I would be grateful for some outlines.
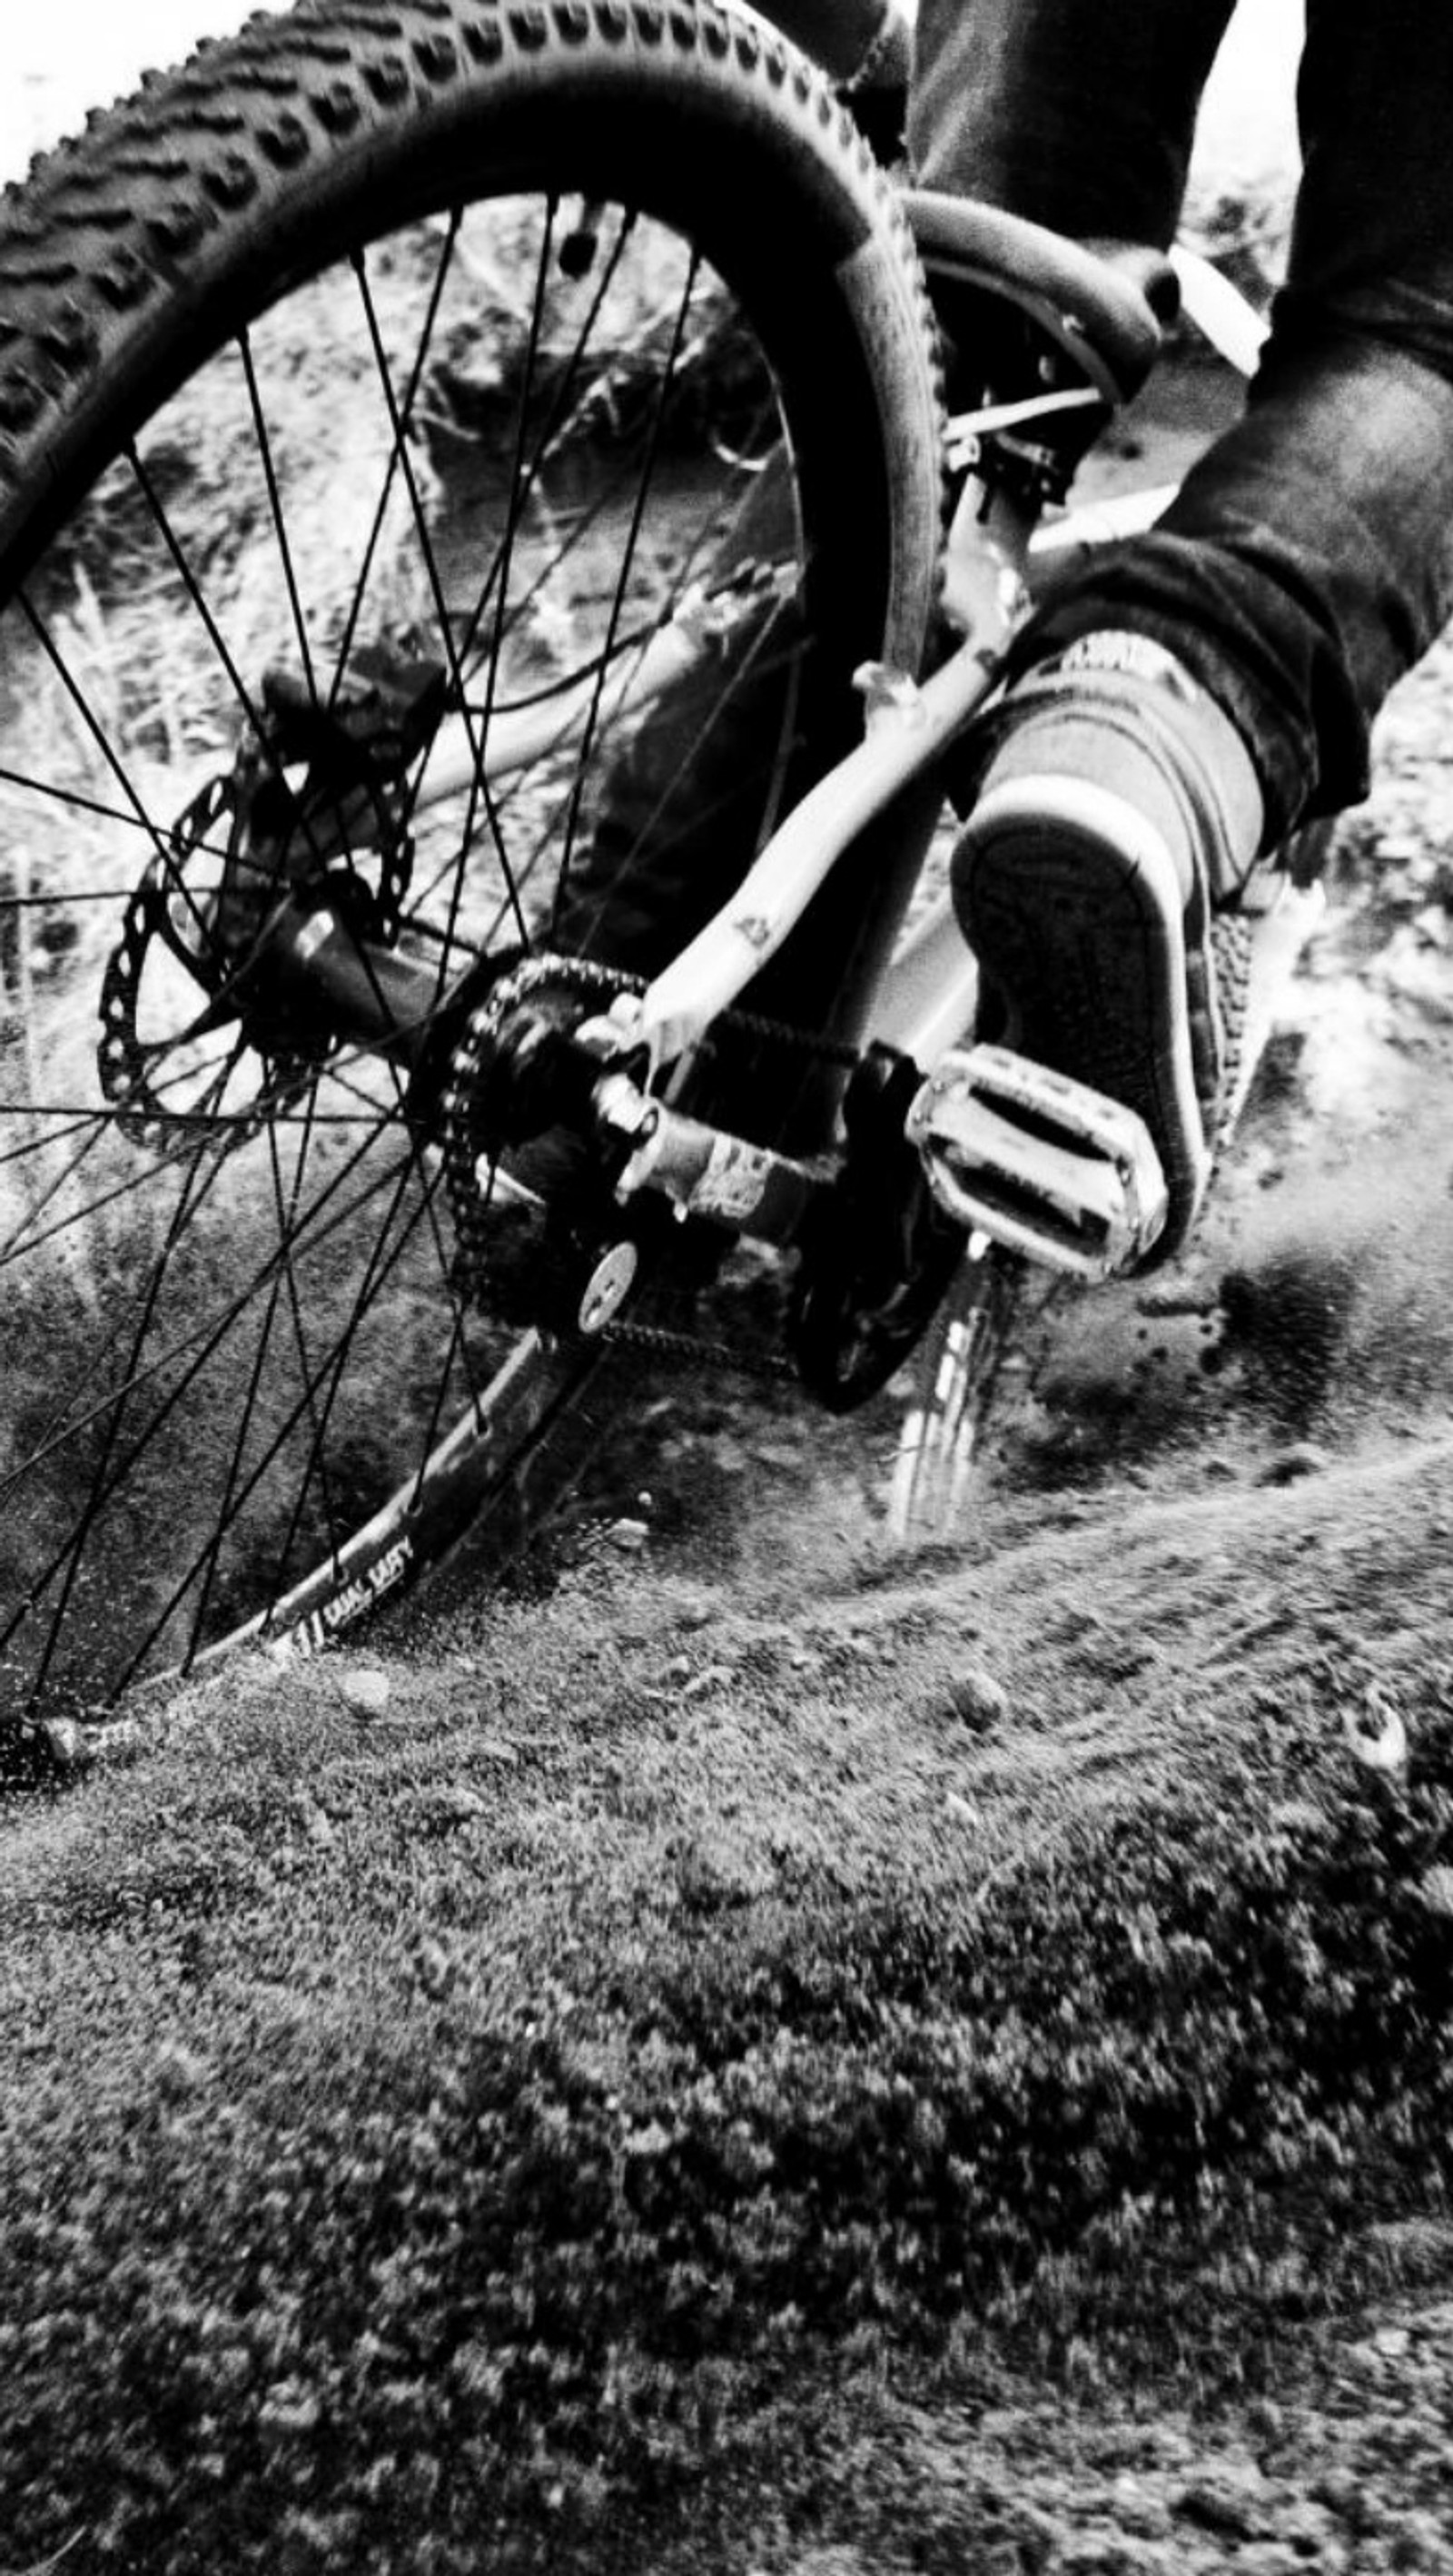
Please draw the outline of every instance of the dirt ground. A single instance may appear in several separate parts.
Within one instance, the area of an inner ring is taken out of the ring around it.
[[[1453,1666],[1446,1623],[1453,1507],[1453,913],[1445,645],[1387,712],[1372,804],[1346,827],[1320,932],[1200,1246],[1178,1275],[1059,1310],[1035,1328],[961,1523],[905,1554],[885,1531],[902,1387],[841,1430],[771,1392],[727,1381],[664,1385],[625,1458],[612,1445],[537,1594],[483,1602],[460,1580],[418,1621],[291,1676],[252,1666],[195,1698],[141,1764],[4,1821],[0,2001],[10,2070],[1,2117],[7,2567],[570,2567],[885,2576],[902,2571],[1453,2571],[1453,2225],[1445,2202],[1453,2081]]]

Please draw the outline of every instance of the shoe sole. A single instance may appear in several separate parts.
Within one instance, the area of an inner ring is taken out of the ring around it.
[[[1174,861],[1155,829],[1124,799],[1089,782],[1023,777],[990,789],[965,828],[954,862],[955,897],[961,921],[982,967],[1005,996],[1014,1019],[1009,1041],[1024,1054],[1130,1107],[1143,1119],[1160,1158],[1171,1202],[1167,1225],[1154,1257],[1163,1260],[1182,1243],[1204,1196],[1211,1160],[1198,1096],[1188,1007],[1184,900]]]

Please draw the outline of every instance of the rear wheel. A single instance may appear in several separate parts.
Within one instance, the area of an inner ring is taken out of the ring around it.
[[[649,964],[711,911],[794,796],[852,740],[851,671],[869,655],[914,665],[932,616],[938,524],[935,389],[920,287],[893,204],[851,128],[798,57],[734,19],[602,0],[500,13],[488,0],[402,0],[386,11],[308,0],[150,89],[35,172],[0,218],[0,1243],[7,1358],[0,1454],[0,1682],[21,1727],[115,1711],[135,1688],[254,1635],[319,1644],[416,1575],[482,1506],[516,1527],[547,1433],[591,1366],[587,1344],[484,1309],[447,1205],[437,1133],[416,1110],[432,1025],[542,943],[621,959],[620,918]],[[270,909],[298,888],[430,995],[405,1050],[371,1051],[257,965]],[[726,778],[718,812],[661,777],[643,809],[639,675],[664,636],[674,650],[683,775]]]
[[[970,1244],[911,1361],[911,1392],[903,1412],[889,1496],[888,1531],[897,1543],[915,1546],[962,1536],[974,1480],[1026,1314],[1026,1269],[1014,1256],[976,1236]]]

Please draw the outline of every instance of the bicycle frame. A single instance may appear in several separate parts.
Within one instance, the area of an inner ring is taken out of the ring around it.
[[[930,808],[911,812],[908,791],[931,776],[997,685],[1012,636],[1029,611],[1032,559],[1094,547],[1153,525],[1176,488],[1163,485],[1041,525],[979,469],[986,444],[1001,430],[1031,428],[1067,407],[1104,399],[1093,389],[996,406],[949,421],[946,460],[963,475],[945,550],[945,613],[962,638],[948,659],[926,679],[869,664],[856,676],[865,701],[864,739],[796,807],[763,850],[731,900],[655,979],[638,1003],[617,1013],[649,1050],[653,1073],[687,1055],[785,943],[847,849],[869,825],[901,802],[904,828],[894,867],[900,918],[926,857],[936,818]],[[641,713],[703,651],[710,629],[710,608],[698,595],[641,648],[622,648],[619,669],[601,684],[591,674],[549,706],[494,715],[481,754],[463,717],[442,727],[423,776],[419,811],[468,788],[480,772],[491,784],[550,749],[565,747],[590,725]],[[909,1054],[926,1074],[972,1022],[977,984],[976,966],[944,896],[894,955],[869,1004],[863,1035]],[[1186,316],[1237,372],[1250,375],[1265,334],[1259,316],[1205,260],[1181,246],[1174,255]]]

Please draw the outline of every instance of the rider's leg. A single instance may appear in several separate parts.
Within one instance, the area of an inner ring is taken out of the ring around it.
[[[899,47],[907,31],[907,22],[895,0],[771,0],[762,12],[837,83],[850,85],[866,75],[872,77],[879,62],[885,74],[898,66]]]
[[[1392,681],[1424,650],[1453,606],[1453,17],[1438,0],[1398,0],[1372,14],[1352,0],[1312,0],[1300,96],[1306,165],[1287,291],[1245,420],[1207,454],[1158,528],[1079,579],[1026,633],[1019,660],[1030,676],[1007,700],[956,878],[965,926],[1018,1009],[1024,1046],[1131,1100],[1148,1118],[1174,1180],[1171,1244],[1191,1220],[1205,1163],[1205,1133],[1188,1110],[1184,1074],[1195,1053],[1185,990],[1202,991],[1208,969],[1200,951],[1206,892],[1231,888],[1262,837],[1273,842],[1303,810],[1329,810],[1363,792],[1370,721]],[[1129,1016],[1130,1039],[1100,1047],[1111,993]],[[1207,805],[1207,780],[1233,783],[1230,804]],[[1119,12],[1096,0],[1096,32]],[[1124,229],[1096,204],[1096,229]],[[1187,7],[1188,39],[1205,14]],[[1075,0],[1053,0],[1066,24]]]
[[[920,185],[987,200],[1077,239],[1111,237],[1168,247],[1178,224],[1200,96],[1235,0],[920,0],[909,124],[909,150]]]
[[[1050,610],[1026,644],[1035,659],[1105,624],[1145,631],[1176,653],[1231,716],[1251,746],[1267,801],[1269,838],[1277,839],[1304,810],[1332,811],[1366,792],[1369,724],[1391,685],[1425,651],[1453,608],[1453,17],[1440,0],[1387,0],[1374,12],[1352,0],[1311,0],[1299,98],[1305,162],[1286,289],[1275,307],[1273,334],[1244,419],[1207,453],[1156,530],[1105,561]]]

